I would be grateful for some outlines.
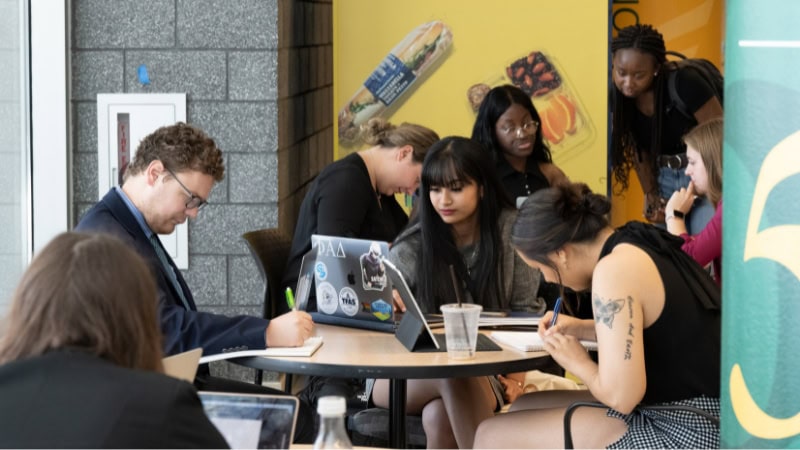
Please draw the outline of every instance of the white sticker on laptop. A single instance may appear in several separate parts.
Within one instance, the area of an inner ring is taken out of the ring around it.
[[[338,297],[336,290],[329,282],[323,282],[318,284],[317,293],[317,304],[318,310],[326,314],[333,314],[336,312],[338,304],[339,304]]]
[[[339,295],[339,304],[343,312],[349,316],[354,316],[360,311],[358,298],[355,291],[349,287],[345,287],[340,290]]]

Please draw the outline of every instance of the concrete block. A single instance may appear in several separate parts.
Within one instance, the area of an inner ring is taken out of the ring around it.
[[[97,202],[99,199],[98,186],[98,157],[97,153],[73,153],[73,202]],[[101,194],[105,195],[106,191]]]
[[[227,103],[197,102],[188,104],[188,117],[191,123],[204,129],[215,141],[224,154],[228,152],[273,152],[277,150],[277,105],[273,102],[245,103]]]
[[[96,101],[92,102],[85,102],[73,102],[74,120],[76,125],[73,127],[74,137],[74,152],[79,153],[98,153],[97,106]]]
[[[250,153],[246,154],[236,153],[228,154],[227,162],[229,168],[228,172],[230,200],[233,203],[263,203],[278,202],[278,170],[277,151],[268,153]]]
[[[251,306],[262,307],[264,302],[263,293],[263,288],[264,284],[254,259],[249,255],[245,256],[231,256],[230,261],[228,278],[231,284],[230,295],[230,304],[240,306]]]
[[[90,0],[72,1],[73,15],[73,40],[75,48],[156,48],[173,47],[175,43],[175,13],[174,0],[148,0],[126,1]]]
[[[197,255],[192,253],[194,241],[190,230],[190,246],[189,268],[181,271],[198,306],[225,306],[227,302],[227,258],[223,255]]]
[[[245,205],[241,204],[216,205],[211,203],[201,211],[197,218],[190,225],[190,237],[192,252],[206,254],[246,255],[250,253],[240,235],[247,231],[277,226],[277,216],[278,210],[276,204]]]
[[[124,82],[123,51],[72,51],[72,100],[79,100],[96,101],[97,93],[117,93],[124,92]]]
[[[187,99],[191,101],[204,100],[224,100],[226,96],[226,84],[227,78],[225,53],[221,51],[129,51],[126,56],[125,69],[125,86],[126,92],[137,93],[179,93],[183,92],[187,93]],[[150,81],[150,85],[143,85],[139,82],[137,73],[138,67],[143,64],[147,67]]]
[[[177,24],[178,46],[185,48],[199,48],[276,49],[278,41],[278,9],[277,0],[238,0],[234,2],[227,0],[177,0]]]
[[[81,218],[96,204],[97,200],[90,202],[74,203],[73,211],[73,215],[72,226],[77,226]]]
[[[229,75],[229,99],[234,100],[269,100],[273,101],[277,99],[278,71],[277,51],[269,51],[245,52],[231,52],[228,57]]]

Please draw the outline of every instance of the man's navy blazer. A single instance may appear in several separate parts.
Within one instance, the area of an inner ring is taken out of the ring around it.
[[[238,316],[232,317],[197,311],[193,297],[185,281],[169,255],[167,257],[188,302],[191,308],[187,310],[159,259],[150,241],[120,195],[113,187],[103,198],[83,216],[75,230],[85,232],[101,232],[116,236],[132,247],[142,256],[153,271],[158,289],[158,309],[162,332],[164,336],[164,353],[170,355],[201,347],[206,355],[228,351],[265,348],[265,330],[269,322],[265,319],[251,316]]]

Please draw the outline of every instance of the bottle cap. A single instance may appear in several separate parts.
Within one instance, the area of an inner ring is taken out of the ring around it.
[[[324,396],[318,399],[317,410],[318,414],[327,416],[334,415],[343,415],[346,411],[346,402],[344,397],[340,396]]]

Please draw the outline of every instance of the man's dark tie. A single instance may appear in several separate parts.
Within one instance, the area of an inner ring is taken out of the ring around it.
[[[154,249],[173,286],[177,292],[184,305],[187,310],[191,310],[190,306],[184,294],[182,287],[178,281],[172,266],[169,263],[168,258],[158,238],[157,234],[153,233],[150,238],[150,242]]]

